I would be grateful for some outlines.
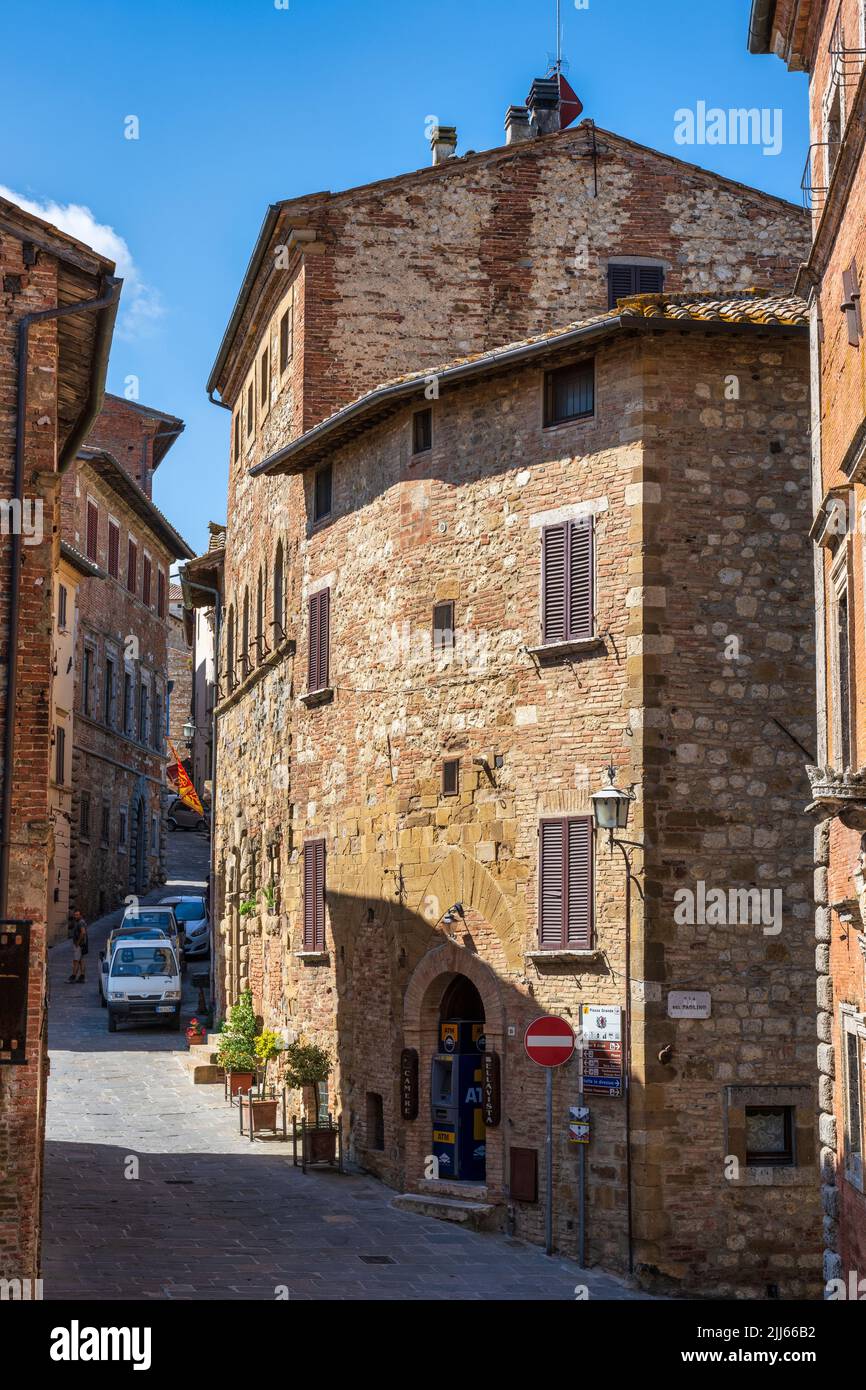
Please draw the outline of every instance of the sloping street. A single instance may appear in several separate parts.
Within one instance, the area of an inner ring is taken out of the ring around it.
[[[222,1086],[193,1086],[180,1059],[187,1047],[183,1035],[153,1027],[129,1028],[109,1036],[95,986],[98,952],[118,912],[92,925],[86,986],[68,984],[70,948],[65,943],[51,950],[50,1058],[44,1218],[44,1283],[46,1300],[184,1299],[463,1299],[570,1300],[578,1296],[609,1299],[640,1297],[619,1281],[600,1273],[585,1273],[569,1260],[546,1258],[540,1250],[500,1235],[486,1235],[391,1208],[393,1192],[372,1178],[321,1171],[304,1175],[292,1166],[290,1144],[263,1140],[252,1145],[238,1133],[238,1109],[226,1106]],[[157,894],[196,890],[206,879],[207,839],[180,830],[169,836],[169,883]],[[184,1022],[194,1013],[195,1000],[187,969]]]

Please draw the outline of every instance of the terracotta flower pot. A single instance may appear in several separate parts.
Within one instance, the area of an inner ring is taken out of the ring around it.
[[[308,1162],[334,1162],[336,1157],[337,1139],[337,1133],[336,1129],[320,1130],[310,1130],[306,1132],[306,1137],[309,1142]]]
[[[189,1047],[202,1044],[206,1041],[206,1035],[204,1031],[186,1030],[186,1036]]]
[[[259,1129],[275,1129],[277,1125],[278,1099],[252,1099],[252,1128],[254,1133]],[[242,1098],[244,1106],[250,1104],[246,1098]]]
[[[248,1092],[252,1086],[254,1081],[254,1074],[250,1071],[231,1071],[228,1076],[229,1092],[230,1096],[234,1097],[242,1093]]]

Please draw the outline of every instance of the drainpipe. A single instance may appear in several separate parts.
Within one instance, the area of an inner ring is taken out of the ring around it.
[[[62,474],[76,457],[102,406],[106,370],[122,281],[114,276],[104,276],[102,294],[96,298],[70,305],[34,312],[23,317],[18,326],[18,369],[13,500],[23,503],[29,352],[29,332],[32,325],[88,312],[101,311],[96,332],[87,400],[68,438],[58,461],[57,472]],[[15,722],[18,686],[18,641],[20,621],[20,591],[22,560],[22,536],[19,528],[11,535],[10,600],[2,785],[0,800],[0,821],[2,828],[0,847],[0,919],[8,916],[9,870],[11,847],[12,777],[15,746]]]

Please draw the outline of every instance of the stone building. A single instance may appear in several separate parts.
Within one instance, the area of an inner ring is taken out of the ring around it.
[[[812,329],[812,535],[815,542],[818,719],[817,766],[812,769],[811,813],[817,817],[815,840],[821,1169],[827,1294],[834,1298],[866,1276],[866,931],[866,650],[864,628],[866,581],[863,535],[866,524],[866,414],[863,391],[866,323],[861,306],[861,287],[866,261],[866,72],[866,6],[859,0],[754,0],[749,37],[751,52],[778,54],[792,71],[808,73],[811,144],[804,180],[812,210],[812,241],[797,286],[809,300]]]
[[[191,635],[185,612],[180,585],[172,580],[169,585],[169,621],[167,646],[168,668],[168,705],[167,728],[168,736],[182,760],[187,772],[191,774],[191,757],[186,756],[184,727],[191,717],[193,680],[193,653]],[[169,765],[173,760],[168,749]]]
[[[156,414],[113,397],[108,408],[110,430],[100,418],[91,439],[111,438],[127,466],[105,447],[89,445],[79,451],[76,466],[63,481],[63,536],[105,572],[105,579],[81,586],[76,641],[76,706],[72,780],[71,903],[90,918],[116,907],[128,893],[142,893],[163,880],[164,839],[165,737],[168,690],[169,572],[172,562],[193,553],[148,495],[156,444],[139,422]],[[122,413],[129,419],[130,447],[123,445]]]
[[[221,620],[226,527],[212,521],[209,525],[209,546],[206,552],[181,568],[180,578],[186,616],[192,632],[192,678],[191,719],[194,726],[193,738],[189,744],[192,780],[204,803],[211,804],[213,795],[213,724],[217,698],[218,668],[218,625]]]
[[[53,678],[51,689],[51,715],[50,814],[53,826],[53,846],[48,878],[49,896],[47,939],[49,947],[67,938],[70,910],[70,882],[73,798],[72,774],[75,709],[75,664],[79,590],[83,580],[104,578],[104,571],[67,542],[61,540],[59,561],[54,578],[54,629]]]
[[[61,476],[73,465],[79,446],[99,411],[120,288],[112,262],[43,221],[0,198],[0,499],[0,797],[0,925],[3,983],[0,992],[0,1278],[27,1280],[38,1276],[44,1099],[47,1070],[45,1016],[47,928],[56,803],[51,787],[55,574],[61,561],[58,517]]]
[[[269,213],[208,386],[232,411],[216,819],[217,900],[225,1000],[249,983],[267,1023],[327,1045],[336,1061],[331,1094],[355,1160],[419,1200],[444,1193],[541,1240],[543,1081],[521,1052],[526,1023],[549,1010],[580,1021],[586,1005],[622,1015],[631,1081],[627,1098],[595,1100],[587,1179],[589,1258],[658,1284],[753,1296],[814,1296],[819,1284],[809,1003],[813,981],[807,927],[812,848],[799,812],[812,727],[808,518],[795,476],[808,454],[804,306],[769,290],[789,288],[808,241],[803,216],[791,206],[584,124],[575,131],[524,138],[526,111],[510,108],[506,148],[455,159],[449,131],[434,132],[434,168],[347,192],[278,204]],[[501,1066],[502,1117],[478,1138],[473,1184],[432,1182],[431,1070],[440,1027],[463,1017]],[[577,1148],[568,1144],[569,1107],[578,1102],[576,1063],[557,1076],[554,1198],[556,1248],[578,1255]],[[633,876],[592,827],[590,795],[611,760],[635,790]],[[669,994],[709,993],[710,1017],[679,1017]],[[731,891],[745,920],[705,915],[707,891]],[[403,1115],[403,1049],[420,1078],[417,1115]],[[546,128],[545,83],[533,84],[533,131]],[[698,914],[677,925],[682,889]],[[755,903],[780,907],[765,922]]]

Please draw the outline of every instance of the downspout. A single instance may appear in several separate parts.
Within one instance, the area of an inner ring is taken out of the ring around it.
[[[18,326],[16,429],[13,486],[13,501],[23,504],[29,350],[29,330],[35,324],[87,312],[102,311],[96,331],[88,397],[58,460],[57,473],[63,473],[75,458],[101,407],[108,359],[122,280],[112,276],[103,278],[104,291],[99,297],[74,304],[35,312],[24,316]],[[14,529],[11,537],[10,598],[2,784],[0,799],[0,821],[2,828],[0,847],[0,919],[8,915],[9,871],[11,844],[12,779],[15,746],[15,729],[18,686],[18,643],[20,620],[20,591],[22,560],[22,537],[20,528]]]

